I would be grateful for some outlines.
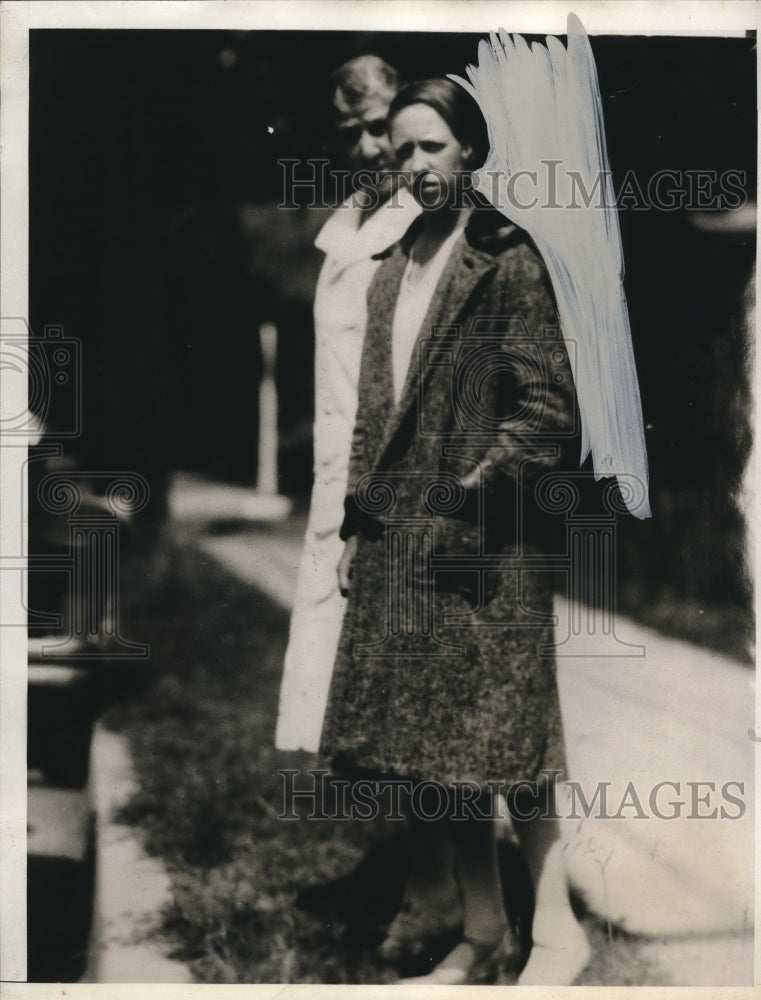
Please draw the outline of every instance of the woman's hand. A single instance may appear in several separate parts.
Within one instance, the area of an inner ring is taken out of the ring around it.
[[[357,535],[350,537],[347,541],[342,555],[337,568],[339,588],[342,596],[347,597],[349,592],[351,579],[353,574],[353,564],[357,548]]]

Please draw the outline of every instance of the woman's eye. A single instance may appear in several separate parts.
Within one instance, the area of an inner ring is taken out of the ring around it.
[[[358,125],[339,128],[337,132],[339,140],[343,145],[350,147],[356,145],[361,136],[362,128]]]
[[[369,135],[376,138],[386,135],[387,131],[387,121],[384,117],[379,119],[374,119],[366,123],[365,128]]]
[[[432,153],[441,151],[444,148],[445,144],[440,142],[429,141],[425,141],[421,143],[421,147],[424,151]]]
[[[402,161],[406,159],[411,155],[412,149],[411,144],[405,144],[395,149],[395,156],[397,160]]]

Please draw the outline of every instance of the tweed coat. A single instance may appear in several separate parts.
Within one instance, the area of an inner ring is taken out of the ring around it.
[[[453,249],[421,328],[399,404],[394,405],[391,368],[391,329],[396,299],[417,226],[387,254],[368,292],[368,325],[363,352],[342,537],[358,536],[352,584],[331,687],[321,749],[341,769],[443,782],[542,780],[541,770],[565,766],[553,656],[544,646],[552,643],[552,578],[546,568],[537,567],[549,525],[533,496],[538,479],[578,458],[577,413],[567,348],[559,334],[554,298],[542,259],[524,231],[490,212],[476,211]]]

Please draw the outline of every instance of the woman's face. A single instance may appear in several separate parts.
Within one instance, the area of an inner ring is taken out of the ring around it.
[[[424,209],[437,209],[451,203],[462,183],[463,174],[467,172],[472,150],[460,144],[442,117],[431,107],[425,104],[414,104],[404,108],[395,115],[390,125],[390,137],[398,169],[411,175],[411,188],[416,199]]]

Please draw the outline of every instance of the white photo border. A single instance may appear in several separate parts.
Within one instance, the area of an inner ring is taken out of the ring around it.
[[[294,0],[254,2],[247,0],[175,0],[171,2],[47,0],[31,3],[7,1],[0,6],[0,317],[28,317],[28,194],[29,31],[36,29],[227,30],[462,31],[486,33],[499,27],[526,34],[565,33],[567,14],[577,13],[589,34],[741,37],[758,27],[759,5],[755,0],[736,0],[724,3],[711,0],[638,0],[615,2],[491,2],[396,0]],[[0,821],[2,844],[0,859],[0,973],[4,998],[99,997],[122,1000],[196,997],[215,987],[200,985],[77,984],[64,986],[24,983],[26,971],[26,643],[22,595],[7,573],[0,575],[1,668],[0,675]],[[16,487],[27,454],[22,441],[0,446],[0,559],[25,552],[25,514]],[[400,987],[281,986],[269,984],[221,987],[227,998],[317,995],[328,997],[336,992],[368,998],[394,996]],[[0,370],[0,412],[18,412],[27,405],[17,382],[10,382]],[[757,502],[750,496],[748,514],[758,566]],[[710,997],[750,997],[752,988],[715,988]],[[540,996],[539,989],[513,987],[510,995],[517,999]],[[634,988],[595,988],[599,996],[625,995]],[[668,998],[693,996],[693,988],[668,988]],[[553,998],[579,994],[582,988],[552,989]],[[756,915],[761,897],[761,865],[756,865]],[[761,383],[761,364],[756,354],[754,378],[756,394]],[[642,997],[663,995],[659,988],[636,988]],[[405,996],[430,995],[430,990],[405,989]],[[756,775],[757,835],[761,786]],[[757,935],[755,982],[759,982],[759,939]],[[756,462],[755,498],[761,496]],[[760,608],[756,589],[756,618]]]

